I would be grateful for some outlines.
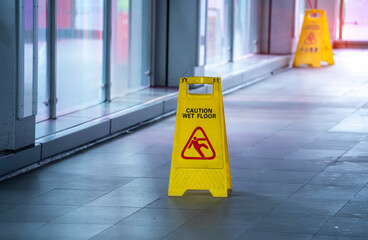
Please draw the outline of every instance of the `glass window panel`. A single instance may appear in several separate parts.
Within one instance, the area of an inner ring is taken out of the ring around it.
[[[344,1],[345,11],[343,27],[342,32],[342,38],[345,40],[349,40],[368,41],[368,14],[366,13],[368,9],[368,0],[355,0],[353,1]]]
[[[57,0],[56,10],[57,12],[57,38],[56,43],[57,57],[56,61],[57,87],[57,115],[61,115],[67,113],[87,107],[102,102],[104,96],[102,86],[102,73],[103,69],[102,52],[103,42],[102,38],[103,20],[103,0]]]
[[[206,41],[205,43],[206,35],[206,0],[200,0],[200,7],[199,30],[199,39],[198,46],[199,44],[198,55],[198,66],[202,66],[205,65],[205,55],[206,49],[205,51],[206,45],[205,47]]]
[[[41,121],[49,118],[49,108],[47,102],[49,98],[49,94],[47,78],[47,46],[46,35],[47,17],[46,13],[47,5],[47,0],[38,0],[38,105],[38,109],[36,119],[37,121]]]
[[[258,52],[258,32],[259,28],[258,6],[258,1],[252,0],[235,0],[234,2],[235,6],[234,11],[234,58],[239,58],[245,55],[254,53]]]
[[[228,61],[230,59],[229,48],[229,31],[228,20],[229,0],[208,0],[207,11],[206,51],[206,64],[217,64]]]
[[[296,29],[296,33],[295,35],[298,39],[299,37],[301,32],[304,19],[305,7],[305,1],[300,0],[295,3],[297,3],[296,16],[296,23],[295,25]]]
[[[24,117],[32,115],[33,111],[33,56],[33,50],[34,46],[33,45],[34,38],[33,11],[33,0],[24,0],[24,29],[23,33],[24,43],[24,87],[23,97],[24,95],[22,106],[23,104],[23,111]]]
[[[248,11],[248,7],[249,1],[247,0],[235,0],[234,2],[235,6],[234,11],[234,58],[238,58],[248,53],[249,53],[249,28],[250,20]]]
[[[122,96],[127,93],[148,87],[150,86],[149,77],[145,73],[150,70],[150,49],[151,35],[150,31],[151,17],[151,1],[143,0],[139,0],[131,1],[131,7],[129,4],[129,0],[112,0],[112,21],[111,58],[111,66],[112,98]]]
[[[127,91],[128,87],[129,71],[128,72],[129,64],[128,66],[129,52],[129,0],[113,0],[112,3],[112,28],[111,47],[111,80],[112,86],[111,93],[112,97],[122,96]]]

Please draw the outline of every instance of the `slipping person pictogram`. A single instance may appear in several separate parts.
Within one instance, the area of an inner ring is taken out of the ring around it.
[[[310,45],[311,44],[316,44],[317,42],[315,35],[313,32],[311,32],[304,41],[304,44]]]
[[[205,160],[209,160],[214,159],[216,155],[215,151],[210,142],[206,134],[203,129],[204,128],[198,127],[194,129],[194,130],[182,151],[181,155],[183,159],[190,159]]]
[[[205,156],[201,150],[202,146],[203,147],[207,149],[208,149],[208,146],[205,144],[204,143],[200,144],[199,141],[204,141],[207,139],[205,138],[200,138],[194,137],[188,147],[189,150],[192,146],[193,146],[198,153],[199,153],[202,158],[206,157]]]

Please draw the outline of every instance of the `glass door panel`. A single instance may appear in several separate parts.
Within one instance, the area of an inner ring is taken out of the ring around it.
[[[57,0],[56,10],[57,12],[57,32],[56,49],[57,53],[56,66],[57,90],[57,115],[61,115],[93,105],[97,104],[104,101],[103,86],[102,82],[103,62],[102,52],[103,42],[103,0]]]

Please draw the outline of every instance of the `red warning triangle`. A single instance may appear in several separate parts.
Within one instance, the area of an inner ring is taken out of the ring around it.
[[[181,156],[184,160],[185,159],[210,160],[215,158],[216,154],[206,134],[202,128],[200,127],[196,127],[198,128],[195,128],[188,141],[182,151]]]
[[[304,41],[304,44],[316,44],[317,42],[315,35],[313,32],[311,32]]]

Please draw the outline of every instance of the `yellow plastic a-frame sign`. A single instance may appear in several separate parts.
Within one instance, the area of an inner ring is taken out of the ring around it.
[[[172,157],[168,195],[171,196],[182,196],[186,190],[209,190],[214,197],[228,197],[228,189],[232,189],[228,152],[227,139],[225,125],[224,111],[220,78],[204,77],[188,77],[180,79],[178,103],[177,108],[175,132]],[[213,90],[212,94],[193,94],[188,92],[188,84],[209,84],[213,85]]]
[[[303,25],[294,60],[294,66],[298,66],[302,64],[306,64],[311,65],[314,67],[320,67],[322,61],[324,61],[331,65],[335,64],[334,63],[331,44],[329,34],[326,16],[324,10],[306,10],[305,13]]]

